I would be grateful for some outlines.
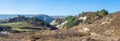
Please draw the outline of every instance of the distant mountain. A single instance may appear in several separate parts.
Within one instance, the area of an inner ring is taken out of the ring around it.
[[[8,14],[10,15],[7,14],[5,15],[0,15],[0,20],[5,20],[9,18],[17,17],[19,15],[15,14]],[[23,16],[30,17],[37,16],[35,15],[25,15]]]
[[[64,19],[69,16],[52,16],[53,18],[58,19],[58,18],[60,19]]]
[[[67,17],[68,16],[51,16],[42,14],[36,15],[32,14],[34,15],[30,14],[31,15],[27,14],[29,15],[23,15],[26,17],[36,17],[48,23],[51,23],[53,20],[58,18],[63,19]],[[2,14],[4,15],[0,15],[0,20],[5,20],[11,18],[13,18],[18,16],[18,14],[11,14],[7,15],[9,14],[6,15]]]

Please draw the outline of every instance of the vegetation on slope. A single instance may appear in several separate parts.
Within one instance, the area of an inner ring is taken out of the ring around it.
[[[73,26],[78,25],[81,21],[77,19],[74,19],[76,18],[72,16],[68,16],[66,19],[68,22],[63,26],[69,28]]]
[[[26,17],[22,15],[18,15],[18,17],[10,18],[5,22],[7,23],[4,23],[0,24],[0,26],[9,26],[13,29],[11,30],[24,31],[38,30],[43,30],[48,29],[53,30],[57,29],[57,28],[51,25],[36,17]]]
[[[100,10],[102,11],[92,12],[83,12],[81,13],[77,16],[68,16],[66,19],[66,21],[69,21],[63,26],[69,28],[77,25],[81,23],[85,23],[90,24],[96,20],[97,19],[101,18],[109,13],[108,12],[108,11],[104,9]],[[87,17],[87,19],[86,20],[78,19],[81,17]]]
[[[15,23],[10,23],[0,24],[2,26],[8,26],[12,27],[12,30],[23,31],[27,31],[27,29],[20,29],[22,28],[29,27],[30,28],[35,27],[25,22],[13,22]]]
[[[15,34],[12,36],[9,37],[12,38],[16,38],[14,39],[18,38],[22,40],[24,39],[22,38],[27,39],[25,40],[23,41],[27,41],[26,40],[29,39],[29,41],[70,41],[68,40],[75,41],[115,41],[119,40],[118,41],[120,40],[119,38],[120,30],[119,31],[120,27],[119,29],[120,25],[119,26],[120,22],[120,18],[117,18],[120,16],[120,12],[113,14],[109,14],[108,16],[108,12],[105,10],[100,10],[102,11],[92,12],[83,12],[83,13],[76,16],[70,16],[66,18],[66,21],[68,21],[64,26],[72,29],[67,29],[53,30],[43,30],[28,32],[23,33]],[[19,29],[23,29],[23,27],[20,27],[23,26],[28,25],[27,29],[28,28],[32,28],[32,29],[37,27],[39,26],[46,27],[44,24],[48,24],[40,21],[43,21],[38,19],[34,17],[32,18],[27,19],[29,20],[22,22],[24,21],[20,22],[22,21],[16,22],[12,22],[4,24],[2,24],[0,25],[7,26],[11,26],[12,28],[12,25],[15,29],[19,27]],[[79,20],[80,17],[84,17],[85,16],[88,18],[85,20],[85,24],[84,22],[81,18],[81,20]],[[74,29],[74,26],[73,28],[74,25],[77,29]],[[51,25],[47,25],[47,28],[49,26]],[[60,19],[56,20],[59,21],[59,20]],[[25,28],[27,27],[24,27],[24,29]],[[60,21],[61,23],[61,20]]]

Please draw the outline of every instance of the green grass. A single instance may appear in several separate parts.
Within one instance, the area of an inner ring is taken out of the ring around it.
[[[27,31],[27,29],[15,28],[10,29],[12,30],[23,31]]]
[[[26,27],[31,27],[29,28],[34,27],[36,27],[32,25],[25,22],[13,22],[15,23],[10,23],[0,24],[0,25],[5,26],[9,26],[13,28],[11,30],[24,31],[28,31],[28,29],[20,29]]]
[[[33,26],[25,22],[16,22],[14,23],[10,23],[0,24],[1,25],[6,26],[17,27],[33,27]]]

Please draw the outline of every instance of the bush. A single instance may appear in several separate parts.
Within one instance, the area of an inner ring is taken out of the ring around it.
[[[40,22],[43,20],[41,20],[36,17],[31,17],[33,18],[29,18],[29,21],[33,21]]]
[[[69,16],[65,19],[69,21],[73,19],[75,18],[73,16]]]
[[[81,21],[79,20],[74,20],[76,19],[72,20],[71,20],[67,22],[67,23],[63,26],[68,28],[71,27],[78,25]]]
[[[108,14],[108,11],[104,9],[102,9],[99,13],[98,11],[98,15],[101,17],[104,16]]]

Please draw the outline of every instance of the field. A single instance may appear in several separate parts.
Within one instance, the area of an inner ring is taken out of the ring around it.
[[[24,31],[28,31],[30,29],[23,29],[21,28],[26,28],[27,27],[31,28],[36,27],[32,25],[25,22],[13,22],[15,23],[10,23],[0,24],[2,26],[10,26],[11,28],[11,30]]]

